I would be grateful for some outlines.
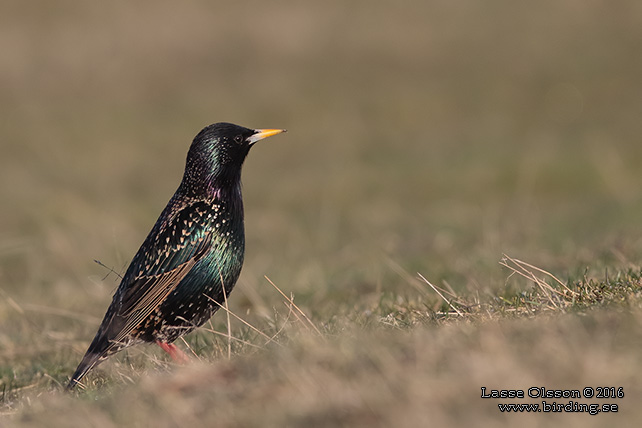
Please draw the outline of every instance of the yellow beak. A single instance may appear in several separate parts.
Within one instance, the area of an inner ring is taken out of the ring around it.
[[[253,144],[258,141],[266,138],[287,131],[284,129],[256,129],[254,134],[248,138],[248,143]]]

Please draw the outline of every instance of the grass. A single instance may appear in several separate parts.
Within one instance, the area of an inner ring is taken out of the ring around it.
[[[598,280],[584,277],[566,284],[532,266],[506,256],[502,261],[512,272],[527,275],[532,285],[518,292],[469,299],[435,287],[422,277],[421,298],[415,301],[383,298],[375,311],[331,325],[316,326],[292,300],[273,284],[285,306],[256,327],[244,321],[233,323],[233,336],[206,327],[183,344],[193,353],[194,362],[186,367],[174,366],[147,349],[106,365],[94,375],[86,391],[68,395],[61,391],[67,373],[41,366],[24,385],[10,384],[3,394],[4,416],[23,415],[18,425],[35,426],[46,424],[102,426],[108,424],[177,426],[209,419],[223,426],[287,425],[302,426],[419,425],[427,413],[441,424],[511,424],[525,419],[537,423],[549,423],[561,415],[531,416],[499,414],[496,402],[480,399],[480,387],[526,389],[534,386],[552,389],[573,389],[583,387],[623,386],[625,398],[614,400],[582,400],[578,402],[617,404],[628,419],[640,416],[630,403],[640,397],[640,390],[633,381],[639,358],[642,283],[639,272],[620,273],[617,277]],[[565,414],[566,423],[592,426],[588,414]]]
[[[0,426],[181,426],[194,423],[222,426],[419,426],[549,426],[635,425],[639,420],[641,345],[640,262],[642,258],[641,123],[640,5],[632,0],[616,4],[507,1],[477,2],[410,1],[393,7],[385,2],[301,4],[284,0],[267,3],[253,1],[213,7],[198,3],[142,2],[102,6],[44,2],[7,4],[0,16],[0,111],[4,120],[0,129]],[[90,374],[85,391],[67,395],[61,390],[89,343],[128,262],[179,181],[189,141],[203,125],[224,120],[255,127],[284,127],[290,132],[253,149],[243,170],[247,247],[245,267],[226,309],[179,345],[195,359],[186,367],[173,366],[156,347],[136,347],[119,354]],[[498,389],[624,387],[625,398],[580,401],[619,404],[619,414],[505,414],[498,411],[499,400],[479,398],[483,387]]]

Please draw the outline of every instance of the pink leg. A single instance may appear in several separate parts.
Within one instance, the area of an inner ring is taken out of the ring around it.
[[[175,345],[159,341],[155,341],[164,351],[168,353],[173,360],[177,363],[182,364],[187,364],[190,360],[188,356]]]

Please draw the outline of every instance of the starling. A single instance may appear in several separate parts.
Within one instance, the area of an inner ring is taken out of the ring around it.
[[[68,385],[68,389],[74,388],[88,371],[111,355],[129,346],[143,342],[155,342],[176,360],[188,359],[172,342],[203,324],[210,318],[229,295],[239,276],[243,264],[245,243],[241,179],[242,164],[253,144],[259,140],[286,131],[278,129],[250,129],[227,123],[218,123],[206,127],[196,135],[189,149],[182,181],[128,267],[94,338]]]

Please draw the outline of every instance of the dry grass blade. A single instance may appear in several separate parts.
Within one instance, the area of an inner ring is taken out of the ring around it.
[[[184,344],[187,347],[194,357],[200,360],[201,359],[192,348],[189,344],[184,338],[182,335],[180,338],[181,340]]]
[[[511,260],[515,263],[517,263],[535,270],[548,276],[558,283],[562,287],[567,291],[572,294],[576,294],[574,291],[567,287],[567,285],[556,277],[551,273],[547,271],[535,266],[517,259],[513,259],[504,254],[504,257]]]
[[[273,341],[282,332],[289,321],[290,317],[293,313],[293,310],[292,305],[287,305],[288,309],[288,313],[285,320],[282,324],[278,331],[264,344],[266,345]],[[278,345],[278,342],[274,342],[277,343]]]
[[[8,304],[17,311],[20,315],[24,315],[25,313],[24,309],[12,298],[7,294],[4,290],[0,289],[0,295],[5,298]]]
[[[100,261],[95,259],[94,258],[94,262],[100,266],[103,267],[109,271],[102,279],[104,281],[111,273],[115,274],[118,278],[122,280],[122,275],[114,270],[113,268],[106,265]]]
[[[560,304],[560,297],[564,297],[566,294],[552,287],[545,281],[534,274],[530,269],[543,273],[552,278],[558,283],[563,285],[563,283],[552,274],[542,269],[516,259],[512,258],[505,254],[499,263],[513,272],[511,274],[517,274],[535,283],[545,295],[550,305],[552,305],[552,309],[561,309]],[[574,295],[574,292],[564,285],[564,288]],[[557,298],[552,297],[557,295]]]
[[[390,268],[398,274],[406,283],[410,285],[421,294],[425,296],[429,294],[425,289],[425,288],[420,285],[418,280],[405,270],[404,268],[391,258],[387,258],[386,262]]]
[[[233,336],[228,335],[228,334],[209,328],[203,328],[203,330],[212,333],[226,338],[229,340],[233,340],[248,346],[260,349],[263,349],[263,347]]]
[[[221,304],[215,300],[208,297],[209,299],[232,316],[254,331],[268,340],[267,344],[275,338],[269,336],[252,325]],[[213,328],[212,331],[216,331]],[[279,342],[274,342],[277,343]]]
[[[410,285],[421,294],[425,296],[429,296],[430,292],[426,291],[425,287],[422,286],[422,281],[414,277],[409,273],[400,265],[389,257],[386,261],[389,267],[393,270]],[[455,299],[458,297],[447,282],[445,280],[444,283],[449,289],[449,291],[443,289],[432,284],[433,289],[438,289],[442,292],[448,294]]]
[[[63,388],[64,386],[60,381],[49,374],[47,373],[43,373],[44,377],[49,379],[56,384],[57,384],[59,388]]]
[[[300,315],[295,312],[292,312],[292,313],[296,318],[296,320],[307,330],[305,331],[311,332],[313,331],[310,326],[306,321],[305,319],[302,319]],[[285,307],[287,307],[290,305],[286,302],[282,302]]]
[[[287,297],[267,276],[264,276],[269,283],[296,309],[307,322],[316,332],[319,336],[319,337],[323,338],[323,336],[319,329],[314,324],[300,308],[294,303],[292,299]],[[296,313],[295,314],[296,317]]]
[[[419,277],[435,291],[450,307],[452,309],[460,316],[464,317],[464,314],[457,309],[449,300],[445,298],[443,294],[432,284],[420,273],[417,273]]]
[[[534,274],[518,264],[515,266],[510,265],[506,259],[502,259],[502,261],[500,261],[500,265],[504,266],[512,271],[511,275],[517,274],[535,283],[545,295],[549,303],[553,305],[553,308],[559,308],[559,306],[552,297],[552,295],[550,291],[551,287],[542,280],[535,276]]]
[[[228,360],[231,359],[231,336],[232,338],[231,330],[230,313],[228,305],[227,294],[222,274],[220,274],[221,283],[223,294],[227,320],[228,340]]]

